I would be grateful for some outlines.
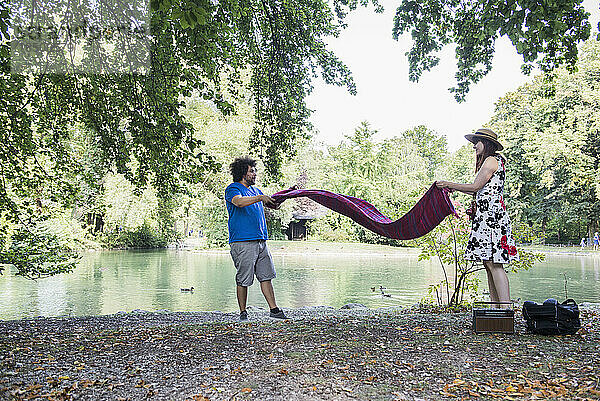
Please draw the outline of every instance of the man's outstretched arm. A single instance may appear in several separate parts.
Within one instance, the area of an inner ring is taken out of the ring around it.
[[[265,206],[271,208],[276,209],[279,205],[269,196],[261,194],[262,195],[250,196],[245,196],[237,195],[233,197],[231,201],[235,206],[240,207],[245,207],[253,204],[262,201]]]

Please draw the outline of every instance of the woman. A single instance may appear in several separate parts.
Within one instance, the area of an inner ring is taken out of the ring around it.
[[[475,208],[470,236],[465,251],[465,260],[482,261],[487,273],[490,301],[495,302],[510,302],[509,280],[502,265],[518,259],[518,255],[512,235],[509,217],[503,199],[503,190],[505,178],[505,159],[496,153],[504,148],[497,140],[497,136],[492,130],[483,128],[473,134],[465,135],[466,139],[473,143],[476,162],[476,176],[474,182],[470,184],[463,184],[445,181],[437,181],[436,185],[440,188],[448,188],[470,194],[475,196]]]

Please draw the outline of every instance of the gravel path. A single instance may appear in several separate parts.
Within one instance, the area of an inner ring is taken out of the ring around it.
[[[599,399],[600,307],[586,304],[582,308],[583,327],[576,336],[546,337],[527,334],[521,319],[517,317],[516,334],[473,334],[470,325],[470,312],[440,313],[419,307],[381,309],[316,307],[284,310],[292,318],[287,321],[274,321],[263,308],[249,308],[249,323],[239,323],[237,313],[207,312],[176,313],[167,311],[122,313],[106,316],[66,318],[42,318],[0,322],[0,399],[91,400],[243,400],[328,400],[362,399],[366,400],[497,399]]]

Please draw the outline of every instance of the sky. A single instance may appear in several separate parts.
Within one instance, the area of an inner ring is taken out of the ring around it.
[[[429,72],[424,72],[417,84],[408,80],[408,61],[404,53],[410,49],[412,43],[409,32],[397,41],[392,39],[393,18],[398,1],[384,1],[380,3],[386,8],[384,14],[376,14],[372,7],[358,9],[347,17],[348,26],[339,37],[326,40],[329,47],[351,69],[357,88],[357,96],[352,96],[345,88],[325,84],[320,78],[314,82],[315,88],[307,100],[307,106],[314,111],[310,120],[316,128],[315,140],[332,145],[339,143],[363,121],[368,121],[373,129],[377,130],[376,141],[398,135],[403,131],[422,124],[447,138],[449,151],[455,151],[466,143],[463,136],[484,125],[492,117],[495,102],[508,92],[513,91],[534,77],[535,71],[529,76],[521,74],[522,59],[505,36],[497,41],[492,70],[479,82],[471,87],[465,102],[457,103],[448,88],[455,85],[456,62],[453,47],[447,46],[440,54],[440,63]],[[592,35],[596,34],[600,13],[599,9],[600,0],[584,0],[584,7],[591,13]]]

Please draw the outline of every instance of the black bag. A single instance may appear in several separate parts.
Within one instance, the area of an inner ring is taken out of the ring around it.
[[[576,303],[573,299],[568,299],[562,303],[558,303],[555,299],[548,299],[542,305],[529,301],[524,302],[522,312],[526,322],[527,331],[537,334],[550,335],[575,334],[581,326],[578,307]]]

